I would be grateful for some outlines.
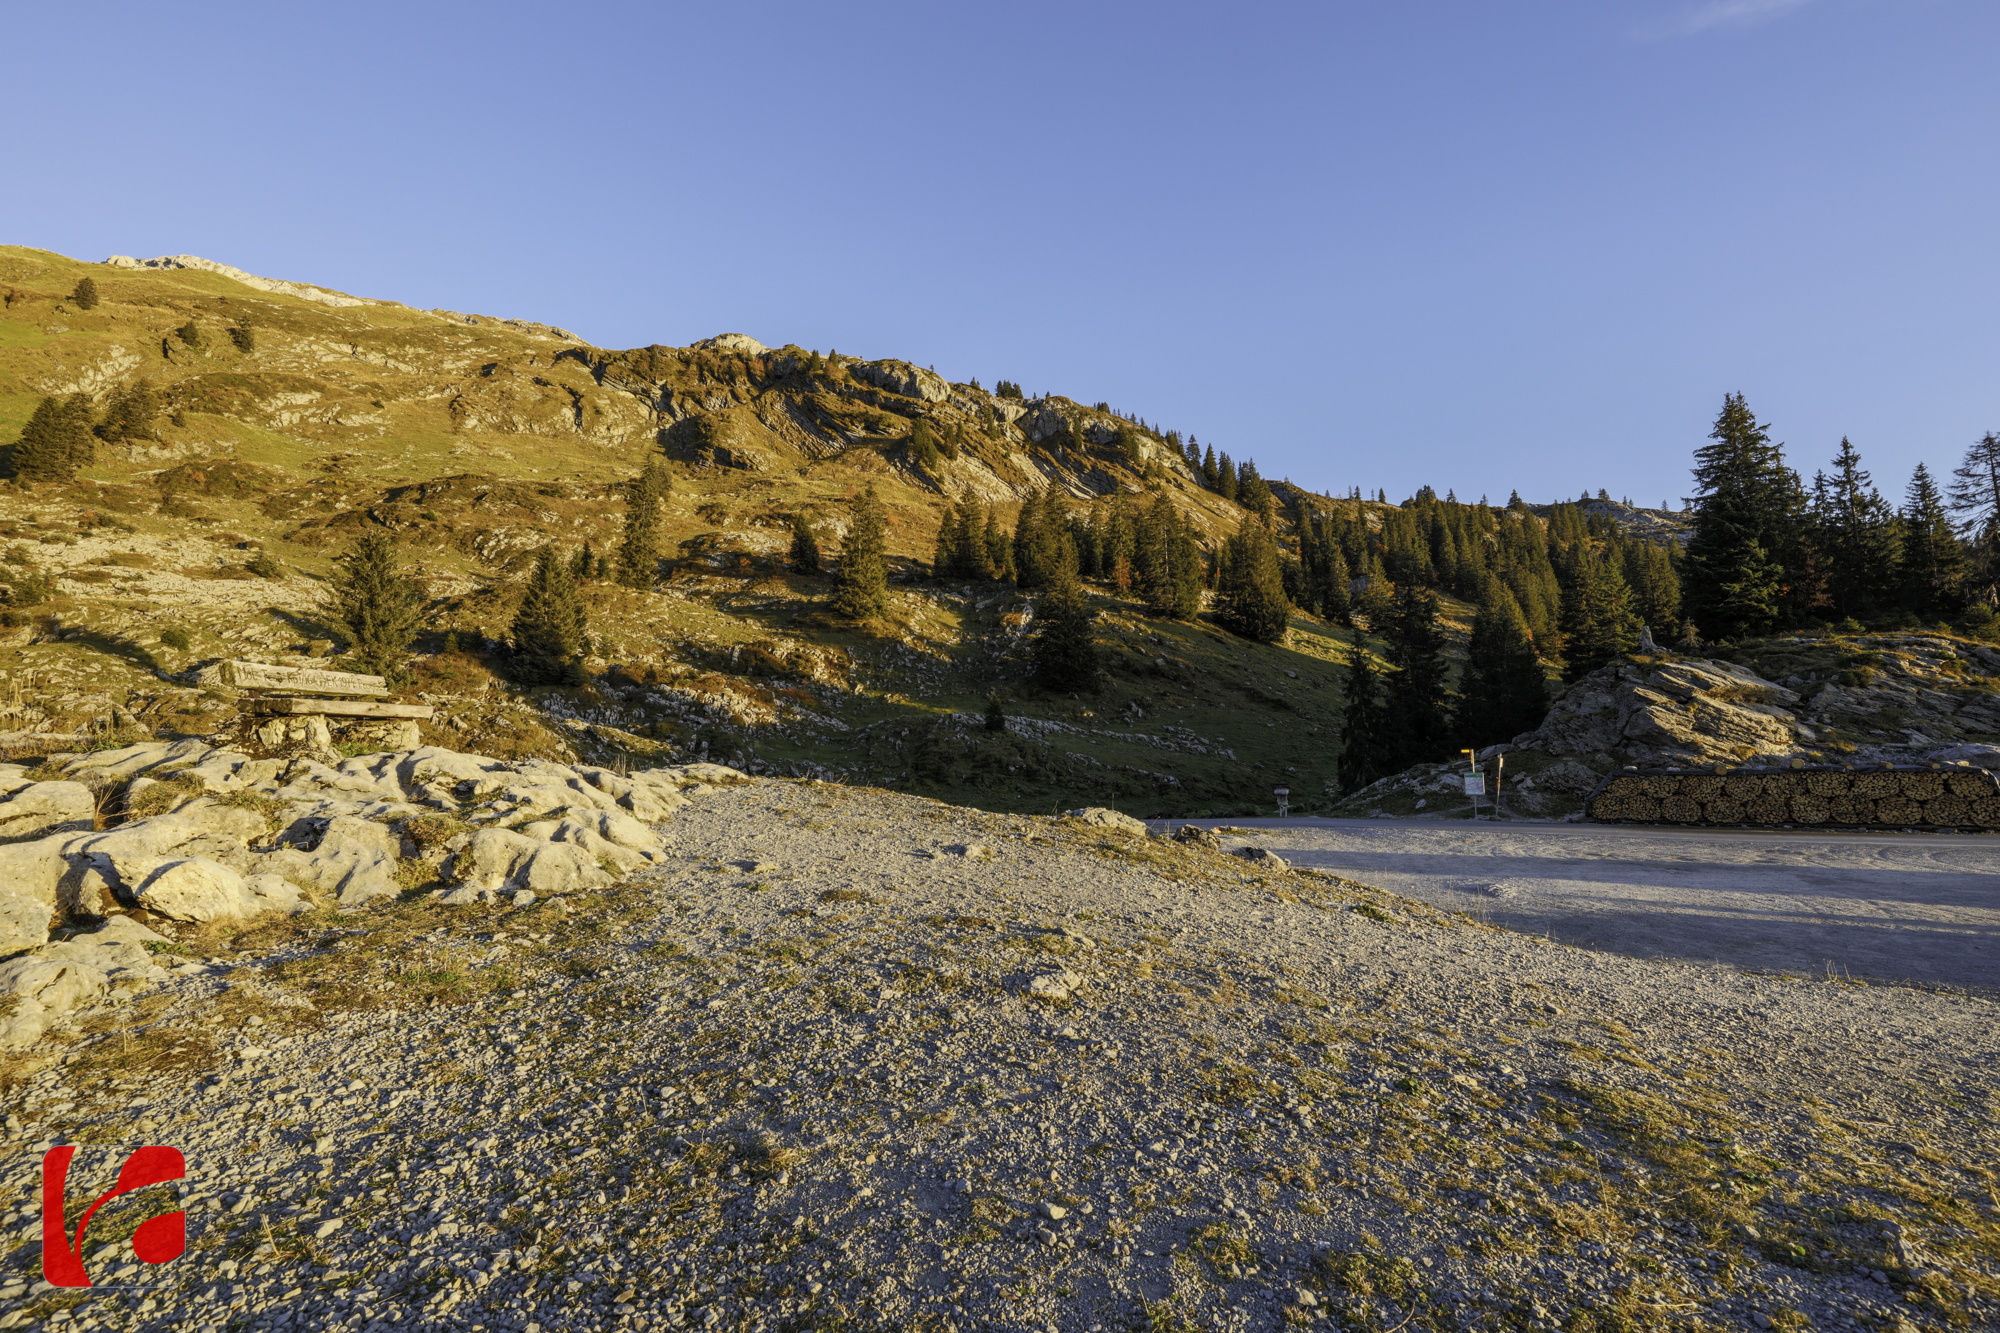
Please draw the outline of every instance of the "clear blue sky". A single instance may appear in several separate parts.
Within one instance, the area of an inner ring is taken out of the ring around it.
[[[17,5],[8,13],[7,186],[0,194],[0,239],[89,258],[185,252],[370,296],[558,323],[606,346],[685,342],[720,331],[935,365],[944,374],[1111,402],[1312,486],[1560,498],[1601,487],[1649,505],[1686,494],[1688,463],[1727,391],[1742,390],[1808,478],[1848,434],[1895,499],[1919,458],[1943,474],[1982,431],[2000,428],[2000,6],[1986,0],[1411,0],[1301,4],[521,5]]]

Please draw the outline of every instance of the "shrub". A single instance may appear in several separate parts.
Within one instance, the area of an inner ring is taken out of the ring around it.
[[[189,651],[192,646],[192,638],[186,630],[176,627],[163,630],[160,634],[160,643],[164,646],[179,651]]]
[[[86,276],[78,283],[71,296],[71,300],[78,308],[86,311],[94,309],[100,304],[100,296],[93,278]]]
[[[286,576],[284,566],[266,550],[260,550],[252,560],[246,563],[245,569],[261,578],[272,580],[283,580]]]
[[[57,589],[54,575],[42,572],[29,567],[3,585],[6,590],[6,600],[10,605],[19,607],[39,605],[56,596]]]
[[[228,337],[239,352],[252,353],[256,346],[254,331],[245,324],[239,323],[228,330]]]
[[[203,344],[203,334],[196,320],[190,319],[187,323],[175,330],[176,335],[188,348],[199,349]]]

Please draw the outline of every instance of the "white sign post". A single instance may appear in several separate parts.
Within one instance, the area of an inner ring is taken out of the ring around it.
[[[1273,789],[1276,800],[1278,818],[1288,817],[1288,809],[1289,787],[1278,787]]]

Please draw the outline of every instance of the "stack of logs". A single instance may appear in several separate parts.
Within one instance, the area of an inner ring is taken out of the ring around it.
[[[1607,777],[1586,800],[1587,815],[1596,821],[1728,825],[1876,826],[1981,829],[2000,828],[2000,777],[1972,768],[1883,767],[1874,769],[1839,768],[1625,771]]]

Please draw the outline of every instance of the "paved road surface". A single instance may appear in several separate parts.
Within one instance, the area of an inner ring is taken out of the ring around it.
[[[1301,818],[1228,821],[1259,832],[1226,845],[1263,845],[1299,865],[1314,866],[1518,930],[1630,955],[1663,956],[1820,975],[1830,966],[1860,979],[1951,985],[2000,994],[2000,835],[1838,834],[1799,831],[1691,830],[1586,825],[1488,824]]]

